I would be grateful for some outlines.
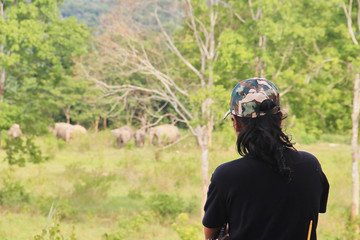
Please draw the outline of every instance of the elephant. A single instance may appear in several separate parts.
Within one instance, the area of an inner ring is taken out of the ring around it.
[[[133,136],[135,141],[136,148],[137,147],[139,147],[144,146],[146,134],[144,130],[140,129],[136,131],[135,132]]]
[[[162,145],[163,142],[174,143],[178,140],[180,136],[180,132],[178,128],[176,126],[169,124],[163,124],[165,125],[160,125],[149,129],[149,136],[150,144],[156,145],[157,144]]]
[[[67,142],[75,135],[80,134],[86,134],[87,132],[87,131],[83,126],[76,124],[78,125],[72,125],[68,123],[61,122],[59,123],[55,123],[55,129],[53,130],[52,131],[57,138],[62,139]]]
[[[85,129],[86,128],[78,124],[75,125],[72,125],[71,128],[71,132],[74,134],[78,134],[78,133],[82,134],[86,134],[87,132],[87,130]]]
[[[22,136],[22,132],[19,124],[13,124],[9,130],[8,131],[8,136],[12,137],[13,138],[17,138],[21,136]]]
[[[110,130],[117,139],[117,143],[119,148],[125,147],[124,146],[127,142],[131,141],[133,133],[132,129],[128,126],[122,126],[124,127],[119,127],[121,128]]]

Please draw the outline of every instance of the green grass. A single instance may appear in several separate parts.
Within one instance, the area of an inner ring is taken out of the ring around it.
[[[158,151],[155,147],[147,145],[139,149],[130,144],[123,149],[116,149],[113,137],[110,132],[101,132],[97,134],[90,133],[86,136],[72,140],[68,145],[52,136],[39,137],[36,141],[46,155],[50,156],[50,161],[39,164],[28,164],[24,167],[10,166],[3,160],[0,164],[1,177],[12,176],[14,180],[19,181],[29,195],[29,200],[20,203],[9,203],[0,207],[0,239],[23,240],[33,239],[36,234],[40,234],[46,224],[48,212],[53,202],[57,203],[57,211],[62,235],[67,236],[74,230],[77,238],[82,240],[103,239],[104,234],[112,235],[116,239],[172,239],[177,240],[181,239],[176,230],[187,232],[197,232],[196,239],[201,239],[202,234],[200,214],[201,185],[200,152],[193,137],[189,137],[184,141],[168,149]],[[327,213],[321,216],[318,228],[318,239],[345,239],[350,209],[351,191],[351,153],[349,144],[318,143],[309,145],[297,144],[297,149],[311,152],[319,159],[330,183],[331,187]],[[235,148],[235,134],[216,131],[213,135],[213,143],[210,149],[210,174],[221,163],[238,158]],[[163,202],[155,206],[150,200],[162,193],[170,197],[160,197]],[[337,137],[332,141],[330,136],[326,136],[326,143],[345,138]],[[180,220],[175,215],[181,212],[187,212]],[[181,201],[182,208],[170,205]],[[0,149],[0,157],[4,158],[4,151]],[[162,204],[166,204],[166,208],[156,209]],[[158,213],[166,211],[162,216]]]

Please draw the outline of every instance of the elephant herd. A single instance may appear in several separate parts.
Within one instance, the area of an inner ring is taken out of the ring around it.
[[[147,133],[149,136],[149,140],[150,144],[155,145],[162,145],[165,143],[170,143],[170,144],[174,143],[179,139],[180,135],[180,131],[176,126],[169,124],[164,124],[158,126],[152,127],[147,129],[147,131],[141,129],[134,131],[128,126],[124,126],[120,128],[112,130],[111,131],[115,136],[117,140],[118,147],[123,147],[126,143],[130,141],[134,138],[135,144],[138,147],[144,146]]]
[[[111,130],[112,134],[116,137],[118,147],[123,147],[126,143],[130,141],[134,138],[135,144],[138,148],[144,146],[147,133],[149,136],[149,140],[150,144],[155,145],[162,145],[165,143],[171,144],[176,142],[180,137],[180,133],[179,129],[175,126],[170,124],[164,124],[153,127],[146,129],[148,130],[139,129],[135,131],[129,126],[125,126],[115,129]],[[78,124],[74,125],[67,123],[60,122],[56,123],[54,127],[49,126],[49,131],[54,134],[54,136],[67,142],[69,142],[72,137],[79,134],[85,135],[88,131],[82,126]],[[13,124],[11,128],[8,131],[8,135],[13,138],[21,137],[22,133],[19,124]]]
[[[87,133],[87,131],[83,126],[79,125],[78,124],[74,125],[68,123],[58,122],[60,123],[55,123],[54,127],[50,126],[48,127],[49,131],[50,132],[54,134],[54,136],[67,142],[69,142],[71,138],[75,136],[76,135],[81,134],[83,135]],[[11,128],[7,132],[9,137],[13,138],[17,138],[22,136],[22,132],[19,124],[13,124]]]

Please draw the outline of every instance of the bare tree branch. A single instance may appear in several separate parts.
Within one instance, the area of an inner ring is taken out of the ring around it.
[[[286,52],[286,49],[282,57],[281,58],[281,62],[279,67],[277,71],[273,74],[272,79],[277,79],[280,74],[284,65],[286,58],[289,54],[290,56],[293,50],[294,42],[291,42],[290,45],[289,49]]]
[[[314,48],[317,53],[320,54],[321,54],[321,53],[316,42],[316,40],[314,40],[313,43]]]
[[[222,5],[230,10],[231,14],[234,14],[238,20],[239,20],[243,23],[246,23],[246,21],[236,12],[234,10],[231,6],[231,5],[220,0],[219,1],[219,3],[223,4]]]
[[[171,48],[174,52],[180,59],[180,60],[184,62],[186,66],[190,68],[200,79],[202,82],[203,80],[203,78],[201,74],[191,63],[187,61],[179,51],[172,41],[167,33],[163,27],[161,22],[157,14],[157,9],[155,12],[155,17],[160,27],[162,32]]]
[[[295,86],[295,82],[289,86],[284,90],[281,91],[280,96],[281,97],[285,95],[287,93]]]
[[[250,0],[248,0],[248,4],[250,9],[251,15],[253,20],[256,21],[257,20],[255,16],[254,12],[252,8],[252,1]]]
[[[346,6],[347,5],[343,2],[342,1],[342,5],[347,21],[348,30],[354,44],[357,45],[358,45],[358,41],[356,39],[354,32],[352,28],[352,21],[351,17],[352,5],[352,0],[349,0],[349,7],[347,11]]]

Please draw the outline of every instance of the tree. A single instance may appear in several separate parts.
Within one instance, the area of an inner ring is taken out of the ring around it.
[[[33,119],[32,123],[36,123],[38,119],[44,119],[44,113],[48,113],[47,102],[38,103],[44,98],[39,96],[44,85],[55,86],[73,75],[72,69],[74,65],[73,58],[87,52],[88,42],[90,34],[86,26],[78,24],[75,18],[70,18],[63,20],[59,19],[58,6],[61,2],[60,0],[35,0],[31,1],[23,0],[18,1],[2,0],[0,4],[0,98],[0,102],[7,100],[8,104],[24,106],[23,115],[30,114]]]
[[[203,4],[199,1],[183,0],[182,5],[186,12],[188,28],[185,35],[196,47],[197,51],[191,59],[187,59],[177,47],[174,41],[159,18],[158,12],[155,8],[154,18],[158,24],[161,34],[149,32],[143,29],[138,29],[132,25],[126,25],[124,20],[118,15],[112,15],[108,21],[109,25],[104,35],[97,42],[102,61],[105,66],[109,66],[119,74],[128,75],[137,74],[148,76],[143,83],[136,85],[131,83],[125,84],[113,79],[104,79],[104,76],[89,68],[87,73],[88,77],[106,90],[108,96],[112,96],[118,99],[127,99],[130,94],[141,92],[143,98],[153,105],[155,101],[160,106],[170,105],[171,116],[188,127],[196,139],[201,151],[202,187],[202,203],[205,203],[208,184],[208,169],[209,141],[215,122],[215,117],[219,117],[226,109],[221,110],[218,116],[214,110],[217,104],[223,103],[223,87],[214,85],[214,71],[213,66],[217,59],[217,51],[216,28],[218,17],[218,6],[214,0],[208,1],[208,5]],[[155,115],[163,112],[159,111],[152,114]],[[196,17],[195,12],[199,13]]]
[[[325,0],[315,1],[311,0],[297,1],[261,0],[237,1],[227,1],[226,7],[229,13],[219,20],[219,26],[226,26],[225,30],[220,32],[218,40],[221,44],[218,50],[219,56],[214,68],[216,79],[226,88],[234,87],[236,80],[254,76],[265,77],[274,82],[280,89],[282,108],[289,115],[292,122],[301,132],[313,133],[319,135],[324,132],[337,132],[342,133],[350,129],[351,122],[347,119],[339,119],[337,114],[349,115],[350,109],[342,103],[349,102],[347,95],[340,90],[347,82],[343,75],[344,67],[341,57],[341,45],[334,45],[333,39],[338,37],[338,9]]]
[[[359,121],[360,103],[360,59],[359,50],[360,50],[358,41],[356,37],[360,31],[360,1],[354,2],[351,0],[347,4],[343,1],[341,2],[342,6],[345,16],[347,25],[348,33],[350,35],[351,41],[354,46],[352,48],[353,54],[349,56],[352,71],[354,76],[353,95],[353,102],[351,120],[352,118],[352,137],[351,141],[352,153],[352,195],[351,216],[351,220],[357,219],[359,215],[359,174],[358,163],[360,154],[360,150],[358,146]],[[357,13],[353,14],[352,10],[357,6]],[[355,27],[353,25],[353,21],[356,22]],[[359,231],[358,226],[357,227],[357,231]]]

